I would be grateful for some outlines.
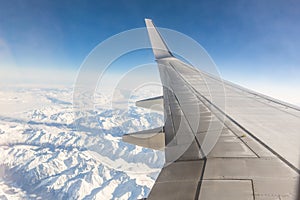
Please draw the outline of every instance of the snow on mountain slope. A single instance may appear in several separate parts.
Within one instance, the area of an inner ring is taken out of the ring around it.
[[[132,99],[131,106],[127,109],[115,109],[107,107],[107,99],[100,94],[96,94],[97,110],[90,111],[91,115],[87,119],[88,126],[77,128],[74,122],[74,115],[72,107],[72,89],[58,88],[51,89],[45,88],[9,88],[0,92],[0,106],[1,112],[0,119],[0,199],[135,199],[147,196],[163,163],[163,153],[128,144],[121,141],[121,136],[126,133],[157,127],[163,125],[163,116],[159,113],[151,113],[147,110],[135,107],[133,103],[135,99],[140,97],[136,96]]]

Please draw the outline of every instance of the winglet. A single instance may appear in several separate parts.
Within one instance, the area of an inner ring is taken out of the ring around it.
[[[173,57],[172,53],[169,50],[167,46],[162,37],[156,28],[151,19],[145,19],[145,21],[148,33],[152,47],[153,52],[156,59],[157,60],[163,58],[169,57]]]

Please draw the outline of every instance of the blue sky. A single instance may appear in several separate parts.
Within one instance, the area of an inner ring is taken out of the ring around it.
[[[147,1],[143,0],[109,1],[30,1],[14,0],[8,1],[0,0],[0,55],[0,69],[4,74],[4,67],[13,66],[24,69],[28,68],[51,69],[64,69],[78,70],[84,59],[93,48],[102,41],[120,32],[133,28],[144,27],[144,18],[152,18],[157,26],[173,29],[181,32],[191,37],[200,43],[209,53],[217,65],[222,75],[227,79],[255,89],[266,87],[272,90],[277,85],[289,90],[295,94],[299,93],[300,55],[300,28],[299,24],[300,14],[300,5],[299,1],[281,0],[259,0],[247,1],[239,0],[217,1],[213,0],[207,1],[182,1],[177,0],[169,1]],[[153,59],[151,52],[142,55],[144,59]]]

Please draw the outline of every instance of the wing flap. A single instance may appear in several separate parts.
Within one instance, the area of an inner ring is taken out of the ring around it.
[[[163,96],[157,96],[159,97],[155,97],[142,100],[136,102],[136,106],[149,109],[151,110],[163,112]]]
[[[157,150],[162,150],[165,146],[165,139],[163,129],[163,127],[159,127],[154,129],[142,131],[134,133],[128,134],[123,135],[122,140],[125,142],[136,145]]]

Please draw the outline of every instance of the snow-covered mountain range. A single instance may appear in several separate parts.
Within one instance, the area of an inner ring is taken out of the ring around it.
[[[163,126],[163,115],[133,106],[136,99],[147,97],[146,93],[129,100],[129,105],[122,108],[112,108],[108,106],[108,98],[100,94],[95,95],[96,109],[89,111],[90,115],[87,122],[90,126],[77,128],[75,121],[72,103],[72,88],[37,88],[33,87],[21,88],[10,87],[0,91],[0,190],[0,199],[139,199],[147,196],[164,162],[163,152],[150,150],[122,142],[121,138],[122,134]]]

